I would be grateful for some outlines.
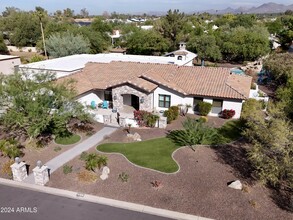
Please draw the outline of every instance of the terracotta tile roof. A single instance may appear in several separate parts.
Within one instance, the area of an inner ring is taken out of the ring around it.
[[[250,86],[252,78],[248,76],[243,76],[230,73],[230,69],[226,68],[198,67],[194,67],[171,65],[146,63],[124,62],[113,62],[109,63],[88,63],[82,71],[66,77],[64,78],[71,78],[77,81],[77,91],[80,94],[93,89],[104,89],[120,85],[126,83],[133,85],[142,89],[148,92],[152,91],[160,85],[164,86],[185,95],[202,96],[237,99],[245,99],[249,97]]]

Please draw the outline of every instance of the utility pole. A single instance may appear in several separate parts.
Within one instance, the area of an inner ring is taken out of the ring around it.
[[[46,59],[48,59],[47,54],[45,40],[43,28],[42,22],[40,17],[39,16],[41,29],[43,43],[44,49],[44,51]]]

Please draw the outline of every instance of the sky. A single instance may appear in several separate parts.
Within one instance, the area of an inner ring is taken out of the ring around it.
[[[223,9],[228,7],[237,8],[241,6],[249,7],[256,6],[272,1],[276,3],[287,5],[293,4],[293,0],[235,0],[237,1],[227,0],[0,0],[0,12],[4,11],[6,7],[16,7],[22,10],[33,10],[36,6],[40,6],[46,9],[49,13],[67,8],[73,9],[75,13],[79,13],[82,8],[86,8],[91,15],[96,15],[101,14],[105,11],[110,13],[115,11],[121,13],[144,13],[158,11],[162,12],[166,12],[170,9],[178,9],[182,12],[192,12],[210,9],[214,9],[218,10]]]

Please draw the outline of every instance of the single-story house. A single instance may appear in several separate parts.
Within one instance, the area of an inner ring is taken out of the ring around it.
[[[179,45],[179,50],[178,50],[171,52],[168,53],[163,56],[168,57],[174,57],[177,62],[179,61],[185,64],[183,65],[185,66],[193,66],[194,60],[197,56],[198,55],[187,50],[186,49],[186,43],[184,42],[180,42]]]
[[[92,102],[99,103],[106,101],[110,103],[112,108],[122,111],[125,105],[131,106],[136,109],[157,112],[163,110],[167,110],[170,106],[182,104],[192,106],[190,110],[196,112],[198,102],[201,101],[212,103],[212,109],[209,116],[217,116],[224,109],[231,109],[235,110],[235,119],[240,117],[243,101],[249,97],[252,78],[248,76],[234,74],[227,68],[219,68],[192,66],[180,66],[174,65],[146,63],[130,62],[121,62],[113,61],[109,63],[87,63],[83,69],[69,76],[58,79],[60,81],[68,79],[73,79],[76,81],[77,99],[82,103],[90,106]]]
[[[19,56],[5,55],[0,55],[0,73],[4,73],[2,74],[7,75],[14,73],[15,69],[15,67],[21,64],[20,58]]]
[[[152,56],[134,55],[130,55],[118,53],[110,53],[106,54],[80,54],[63,57],[59,58],[51,59],[33,63],[25,64],[19,66],[19,72],[25,72],[32,73],[45,72],[47,71],[51,73],[55,73],[57,78],[63,77],[79,71],[83,69],[88,62],[110,63],[112,61],[125,61],[147,63],[174,64],[180,66],[192,63],[194,57],[189,57],[187,62],[185,58],[183,60],[179,60],[175,57]]]

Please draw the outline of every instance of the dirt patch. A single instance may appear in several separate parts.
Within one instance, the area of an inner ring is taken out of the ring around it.
[[[220,161],[221,159],[215,149],[204,147],[198,147],[195,153],[188,148],[182,148],[175,153],[174,158],[179,162],[181,169],[177,174],[161,174],[157,172],[145,169],[139,168],[127,162],[125,158],[119,155],[107,154],[109,159],[108,166],[111,171],[108,179],[103,182],[100,178],[94,183],[89,183],[85,184],[78,181],[77,177],[77,173],[84,170],[84,162],[76,158],[67,164],[73,166],[73,173],[67,175],[63,174],[62,167],[53,173],[48,186],[66,189],[114,199],[137,203],[170,210],[193,214],[216,219],[292,219],[293,215],[281,209],[274,203],[270,197],[270,191],[257,183],[250,185],[247,184],[245,191],[235,190],[227,187],[227,183],[232,180],[239,179],[245,184],[247,180],[235,175],[233,167]],[[123,182],[117,178],[123,171],[129,175],[128,182]],[[151,182],[156,180],[162,183],[158,190],[153,188]],[[97,172],[97,176],[101,175],[101,172]],[[96,149],[91,149],[92,153]]]

